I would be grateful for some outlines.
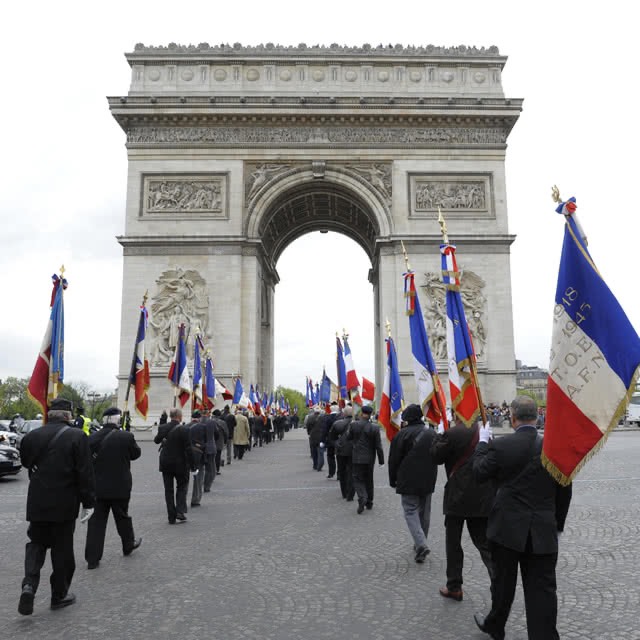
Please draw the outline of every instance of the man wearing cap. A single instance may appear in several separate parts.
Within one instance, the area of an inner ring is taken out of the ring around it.
[[[416,404],[411,404],[404,409],[401,415],[403,425],[401,429],[394,437],[390,445],[388,465],[390,486],[396,489],[396,493],[400,494],[405,519],[414,543],[415,559],[416,563],[423,563],[430,550],[427,543],[430,521],[431,499],[435,486],[437,474],[437,467],[432,458],[430,452],[435,432],[423,422],[422,408]]]
[[[346,438],[353,443],[352,459],[353,479],[355,490],[358,496],[358,504],[357,513],[361,514],[365,508],[369,510],[373,507],[374,490],[373,477],[373,472],[376,454],[380,465],[384,465],[384,455],[381,442],[380,427],[370,421],[373,409],[370,405],[362,406],[360,419],[353,421]]]
[[[186,521],[188,483],[189,485],[189,470],[195,471],[189,428],[181,423],[182,419],[182,411],[178,408],[172,408],[169,415],[170,421],[166,424],[159,426],[154,442],[161,445],[160,450],[159,467],[162,474],[165,491],[165,499],[167,508],[169,525]]]
[[[23,466],[28,469],[30,480],[27,499],[27,519],[30,523],[27,533],[30,541],[26,544],[25,561],[25,570],[18,610],[21,615],[29,615],[33,613],[34,596],[38,588],[41,569],[45,560],[46,550],[50,549],[53,572],[50,579],[52,592],[51,609],[58,609],[75,603],[75,596],[69,589],[75,569],[73,542],[75,523],[82,503],[81,522],[86,522],[90,517],[95,506],[95,481],[90,456],[88,440],[82,431],[73,428],[72,405],[70,401],[58,398],[51,402],[45,426],[28,433],[21,442],[21,456]]]
[[[95,510],[88,523],[85,551],[85,558],[90,570],[98,567],[103,554],[105,535],[109,512],[113,513],[117,531],[121,539],[123,555],[127,556],[140,546],[142,539],[135,537],[131,518],[128,513],[128,509],[132,486],[130,463],[141,456],[141,451],[132,432],[119,430],[122,412],[116,406],[105,410],[103,417],[103,428],[89,436],[89,447],[91,452],[96,482],[96,505]]]
[[[192,422],[188,425],[189,429],[192,447],[194,465],[193,468],[193,482],[191,504],[192,507],[200,506],[204,485],[205,458],[207,443],[207,431],[206,426],[201,421],[201,413],[198,409],[192,412]]]

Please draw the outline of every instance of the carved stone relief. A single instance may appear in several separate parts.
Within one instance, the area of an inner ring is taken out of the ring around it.
[[[192,215],[207,217],[225,217],[226,203],[226,176],[182,176],[178,177],[162,176],[158,177],[146,175],[144,179],[142,216],[160,217]]]
[[[245,164],[245,171],[246,178],[245,187],[245,194],[248,202],[255,197],[263,187],[291,169],[291,164],[278,164],[262,163],[260,164]]]
[[[434,359],[447,361],[446,318],[446,290],[440,272],[425,273],[426,284],[421,287],[426,295],[423,302],[425,323]],[[483,292],[486,282],[474,272],[461,269],[461,284],[460,291],[468,325],[471,333],[476,355],[479,360],[483,359],[486,347],[487,337],[485,326],[486,298]]]
[[[195,270],[186,270],[179,267],[163,272],[156,282],[157,288],[152,300],[149,317],[149,355],[150,366],[168,366],[174,354],[178,338],[179,325],[184,322],[187,335],[194,336],[197,328],[204,337],[208,338],[209,308],[209,298],[205,279]],[[187,346],[190,356],[192,349],[191,341],[187,340]]]
[[[419,182],[416,187],[415,194],[415,210],[419,211],[443,209],[473,209],[486,210],[486,203],[485,182]]]
[[[388,205],[391,205],[392,181],[392,167],[391,163],[372,163],[368,164],[353,165],[351,164],[344,165],[344,168],[351,172],[355,173],[377,191]]]
[[[129,128],[127,135],[128,144],[158,144],[162,145],[181,144],[197,145],[201,144],[250,145],[263,144],[272,146],[280,144],[368,144],[402,146],[406,145],[463,144],[505,144],[508,133],[507,127],[486,128],[464,127],[459,128],[453,127],[422,128],[414,127],[317,127],[301,126],[295,127],[259,126],[179,127],[134,127]]]

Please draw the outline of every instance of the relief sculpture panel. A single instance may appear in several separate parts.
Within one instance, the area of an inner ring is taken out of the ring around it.
[[[464,176],[451,176],[409,175],[409,186],[412,217],[419,217],[437,215],[439,209],[469,216],[488,216],[491,210],[491,181],[489,175]]]
[[[149,361],[152,367],[168,366],[174,354],[178,338],[178,331],[181,323],[185,324],[186,336],[194,336],[198,328],[204,339],[208,338],[209,310],[209,298],[206,282],[196,270],[186,270],[178,267],[163,272],[156,281],[156,290],[152,298],[149,317],[150,338]],[[187,352],[192,358],[192,340],[187,340]]]
[[[425,284],[421,287],[425,293],[424,300],[424,317],[431,349],[434,359],[442,361],[447,361],[446,320],[446,290],[440,272],[425,273]],[[461,269],[461,283],[460,292],[464,307],[467,321],[478,360],[484,360],[487,338],[485,325],[486,311],[486,298],[484,294],[485,282],[481,277],[472,271]]]
[[[145,175],[143,179],[143,200],[142,213],[143,217],[156,218],[176,217],[183,218],[187,217],[226,218],[226,175],[210,176],[195,175],[189,176],[155,176]]]

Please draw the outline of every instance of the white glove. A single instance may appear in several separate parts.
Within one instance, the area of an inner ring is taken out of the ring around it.
[[[444,429],[444,425],[442,421],[440,421],[437,428],[437,433],[440,434],[444,434],[445,430]]]
[[[198,474],[199,473],[199,469],[196,469],[196,470],[192,472],[192,476],[195,478]]]
[[[325,447],[325,443],[321,442],[319,445],[320,448],[324,449]]]
[[[83,507],[81,511],[80,518],[80,523],[85,523],[90,519],[94,512],[94,508],[85,508]]]
[[[479,442],[487,443],[491,440],[493,436],[491,427],[490,422],[486,422],[484,425],[479,428]]]

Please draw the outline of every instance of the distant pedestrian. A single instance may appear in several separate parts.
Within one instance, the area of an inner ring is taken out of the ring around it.
[[[352,456],[353,442],[348,439],[348,433],[352,420],[353,408],[348,405],[342,410],[342,417],[336,420],[330,428],[329,438],[335,441],[337,472],[342,498],[348,501],[353,501],[355,493],[353,484],[352,463]]]
[[[248,412],[245,410],[241,412],[239,410],[236,414],[236,425],[234,431],[234,444],[237,448],[238,455],[238,459],[242,461],[245,450],[249,447],[251,435],[247,416]]]

